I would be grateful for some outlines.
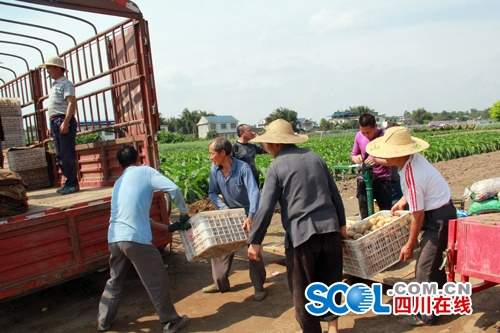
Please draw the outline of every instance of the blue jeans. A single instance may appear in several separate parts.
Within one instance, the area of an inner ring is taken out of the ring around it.
[[[59,168],[66,178],[65,186],[72,186],[70,187],[78,186],[76,159],[76,135],[77,125],[75,117],[72,117],[68,125],[69,129],[69,132],[65,134],[61,134],[59,130],[61,125],[64,120],[64,116],[50,118],[50,126],[56,152],[56,159]]]

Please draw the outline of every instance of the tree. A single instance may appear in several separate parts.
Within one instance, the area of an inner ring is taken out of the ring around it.
[[[191,134],[198,135],[198,129],[197,124],[202,116],[215,116],[215,114],[204,111],[199,110],[195,110],[191,112],[187,107],[182,112],[179,118],[170,118],[167,120],[167,124],[172,131],[178,132],[182,134]]]
[[[349,110],[346,110],[346,112],[350,112],[360,116],[360,115],[365,114],[370,114],[374,112],[374,109],[370,109],[369,107],[365,106],[357,106],[355,107],[349,107]]]
[[[429,120],[429,121],[433,120],[433,115],[427,111],[423,108],[418,108],[420,109],[414,110],[412,112],[412,120],[420,124],[423,124],[425,120]]]
[[[342,123],[339,127],[339,129],[343,130],[348,129],[359,129],[359,121],[357,120],[351,120],[350,122]]]
[[[168,125],[168,120],[161,115],[161,114],[160,112],[159,123],[161,125]]]
[[[500,121],[500,101],[498,101],[490,108],[489,113],[490,117],[496,120],[496,121]]]
[[[208,132],[206,136],[206,139],[210,140],[215,138],[219,136],[219,134],[216,130],[212,130]]]
[[[290,110],[289,109],[280,107],[281,108],[278,108],[265,119],[268,124],[273,121],[279,119],[283,119],[289,122],[291,125],[294,132],[298,132],[297,126],[297,112]]]
[[[333,124],[325,119],[323,117],[320,122],[319,130],[324,131],[331,130],[333,128]]]

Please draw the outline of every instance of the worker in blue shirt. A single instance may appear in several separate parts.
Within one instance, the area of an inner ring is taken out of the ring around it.
[[[210,173],[209,190],[209,197],[213,204],[219,209],[240,208],[244,208],[247,216],[242,227],[247,229],[250,234],[252,223],[252,219],[258,208],[260,197],[260,192],[250,166],[246,163],[231,156],[232,145],[229,140],[222,137],[217,137],[209,143],[210,158],[213,163]],[[232,255],[218,257],[211,260],[212,266],[212,275],[215,283],[202,289],[204,293],[226,292],[230,287],[228,276],[234,256]],[[261,301],[267,296],[263,286],[265,281],[266,275],[265,267],[261,256],[259,261],[250,261],[250,278],[254,287],[254,300]],[[218,195],[222,195],[223,201]]]

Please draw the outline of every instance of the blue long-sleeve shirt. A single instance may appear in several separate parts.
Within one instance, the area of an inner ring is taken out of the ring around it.
[[[222,172],[222,167],[218,167],[213,163],[210,171],[209,192],[209,197],[213,204],[219,209],[240,208],[244,208],[246,213],[249,218],[253,218],[259,205],[260,195],[259,189],[256,182],[251,169],[248,164],[238,159],[232,158],[233,163],[229,174],[226,179]],[[222,194],[224,201],[220,199],[219,194]]]

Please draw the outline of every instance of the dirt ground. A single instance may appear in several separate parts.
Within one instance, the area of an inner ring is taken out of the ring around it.
[[[189,325],[180,332],[300,332],[299,326],[295,320],[292,300],[287,286],[284,259],[281,255],[265,252],[264,257],[268,277],[265,286],[269,296],[261,302],[253,301],[253,289],[248,276],[248,260],[244,249],[238,252],[233,263],[230,279],[232,287],[229,292],[221,294],[202,294],[201,288],[212,283],[209,262],[187,262],[179,236],[175,235],[170,254],[163,256],[170,279],[170,288],[177,311],[181,314],[187,314],[191,319]],[[0,332],[95,332],[98,302],[110,270],[105,270],[7,302],[0,303]],[[438,326],[414,328],[398,324],[396,316],[377,316],[370,312],[364,315],[348,315],[341,318],[339,324],[342,333],[367,332],[468,332],[500,332],[500,285],[472,295],[473,314],[469,316],[449,316],[441,318]],[[118,320],[111,328],[110,332],[146,332],[155,333],[163,331],[156,313],[135,271],[131,270],[127,278]],[[499,161],[500,151],[434,164],[451,186],[453,198],[461,198],[465,188],[482,179],[500,177]],[[338,182],[348,217],[357,214],[357,202],[355,196],[355,180]],[[273,220],[264,243],[283,240],[283,234],[278,213]],[[199,203],[192,207],[192,211],[210,209],[209,203]],[[390,298],[386,296],[384,302],[391,302]]]

